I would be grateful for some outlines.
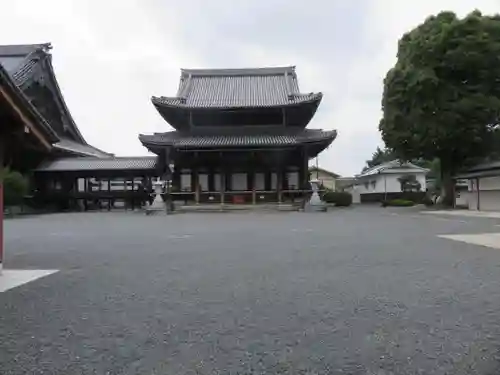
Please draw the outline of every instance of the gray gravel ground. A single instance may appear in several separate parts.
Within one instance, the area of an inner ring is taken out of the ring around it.
[[[61,269],[58,273],[0,294],[0,374],[335,374],[454,374],[500,375],[500,251],[439,238],[437,234],[499,232],[500,220],[422,215],[412,211],[362,207],[322,213],[270,213],[184,214],[166,217],[143,216],[137,213],[99,213],[61,214],[9,220],[5,225],[8,268]]]

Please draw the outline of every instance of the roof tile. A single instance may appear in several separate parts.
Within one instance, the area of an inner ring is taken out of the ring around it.
[[[39,172],[56,172],[75,171],[114,170],[151,170],[157,167],[157,157],[117,157],[104,159],[102,158],[80,157],[76,157],[74,158],[64,158],[44,163],[34,171]]]
[[[144,144],[171,145],[178,148],[207,147],[256,146],[284,146],[324,140],[334,140],[337,134],[335,130],[329,131],[325,131],[318,129],[307,129],[298,133],[292,132],[281,134],[246,134],[203,135],[183,135],[177,132],[156,133],[152,135],[140,135],[139,138]]]
[[[314,93],[304,94],[300,93],[295,67],[284,67],[282,68],[229,69],[195,70],[182,70],[182,74],[178,92],[176,97],[153,97],[153,103],[157,105],[182,106],[193,108],[204,108],[255,107],[278,106],[296,104],[321,98],[322,93]]]
[[[53,143],[54,148],[75,153],[80,155],[87,156],[91,156],[103,158],[109,158],[113,157],[113,155],[100,150],[94,147],[89,145],[85,145],[74,141],[67,138],[60,138],[60,141],[54,144]]]

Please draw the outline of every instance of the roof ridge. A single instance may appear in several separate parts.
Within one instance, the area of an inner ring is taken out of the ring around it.
[[[33,44],[20,44],[4,45],[0,45],[0,56],[14,56],[27,55],[31,53],[36,50],[42,49],[47,50],[51,50],[52,46],[50,42],[45,43]]]
[[[192,76],[248,76],[271,75],[279,75],[287,73],[295,73],[295,66],[278,66],[276,67],[265,67],[243,68],[228,68],[200,69],[182,68],[181,73],[183,77]]]

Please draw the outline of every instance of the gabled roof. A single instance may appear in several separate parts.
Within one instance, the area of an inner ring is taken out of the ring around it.
[[[319,167],[313,166],[312,165],[309,169],[310,172],[315,172],[317,171],[325,174],[330,176],[334,178],[338,178],[341,176],[337,174],[328,170]]]
[[[87,157],[82,157],[64,158],[45,162],[36,169],[35,172],[62,172],[85,171],[94,171],[99,170],[103,171],[118,170],[154,170],[157,166],[157,156],[153,157],[115,157],[106,159]]]
[[[297,77],[294,66],[286,67],[232,69],[182,69],[180,83],[176,97],[153,97],[152,101],[155,106],[167,106],[197,108],[234,108],[257,107],[270,107],[294,105],[309,102],[319,101],[322,97],[322,93],[300,93]]]
[[[8,45],[0,46],[0,66],[8,72],[11,84],[17,88],[21,96],[25,98],[25,106],[35,113],[40,119],[41,126],[46,128],[47,132],[52,134],[52,140],[54,147],[81,155],[98,155],[102,157],[109,157],[110,155],[87,144],[74,121],[64,99],[55,75],[52,64],[51,47],[50,43],[22,45]],[[47,114],[43,110],[36,107],[40,101],[48,101],[53,100],[53,104],[59,113],[64,129],[70,130],[68,134],[60,134],[53,128],[57,128],[52,118],[47,118]],[[45,97],[39,98],[28,89],[35,82],[39,82],[51,91],[51,99]],[[75,138],[71,141],[68,137]]]
[[[86,145],[86,142],[75,123],[63,97],[62,93],[58,84],[52,64],[52,57],[50,53],[51,46],[49,42],[44,44],[9,46],[0,46],[0,63],[4,60],[12,57],[16,53],[22,60],[13,68],[9,72],[17,86],[26,92],[30,85],[34,82],[43,82],[43,85],[49,88],[52,93],[53,99],[58,110],[61,115],[62,125],[70,131],[75,139]],[[2,55],[2,50],[9,55]],[[20,54],[24,52],[28,53],[23,56]]]
[[[8,73],[0,63],[0,91],[5,100],[9,103],[15,113],[16,112],[21,119],[30,130],[32,132],[37,135],[37,136],[45,147],[49,149],[52,142],[56,142],[60,139],[44,118],[32,104],[22,91],[17,87]]]
[[[363,173],[356,175],[356,178],[360,178],[379,174],[398,173],[411,173],[409,172],[418,173],[428,173],[430,169],[423,168],[409,162],[403,162],[396,159],[370,168],[364,171]]]

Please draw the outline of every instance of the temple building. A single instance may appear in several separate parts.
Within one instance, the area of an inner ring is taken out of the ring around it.
[[[152,102],[160,114],[175,130],[169,132],[139,135],[139,139],[146,148],[158,156],[158,166],[172,182],[172,196],[184,198],[191,194],[195,202],[256,203],[263,201],[281,202],[296,197],[309,190],[308,162],[332,143],[338,133],[334,130],[306,129],[315,114],[322,99],[322,93],[300,93],[295,66],[286,67],[243,69],[182,69],[177,95],[173,97],[153,97]]]
[[[58,84],[52,64],[51,44],[41,44],[0,46],[0,166],[7,166],[30,177],[33,199],[43,205],[51,205],[60,209],[111,209],[118,206],[137,208],[151,197],[152,180],[159,178],[167,181],[169,199],[192,203],[237,203],[282,202],[302,197],[310,191],[308,161],[329,146],[337,135],[335,130],[306,129],[321,103],[322,93],[300,93],[295,67],[240,69],[182,69],[177,95],[173,97],[153,97],[152,102],[157,111],[174,130],[161,133],[139,135],[139,140],[153,155],[144,157],[117,157],[87,143],[70,113]]]

